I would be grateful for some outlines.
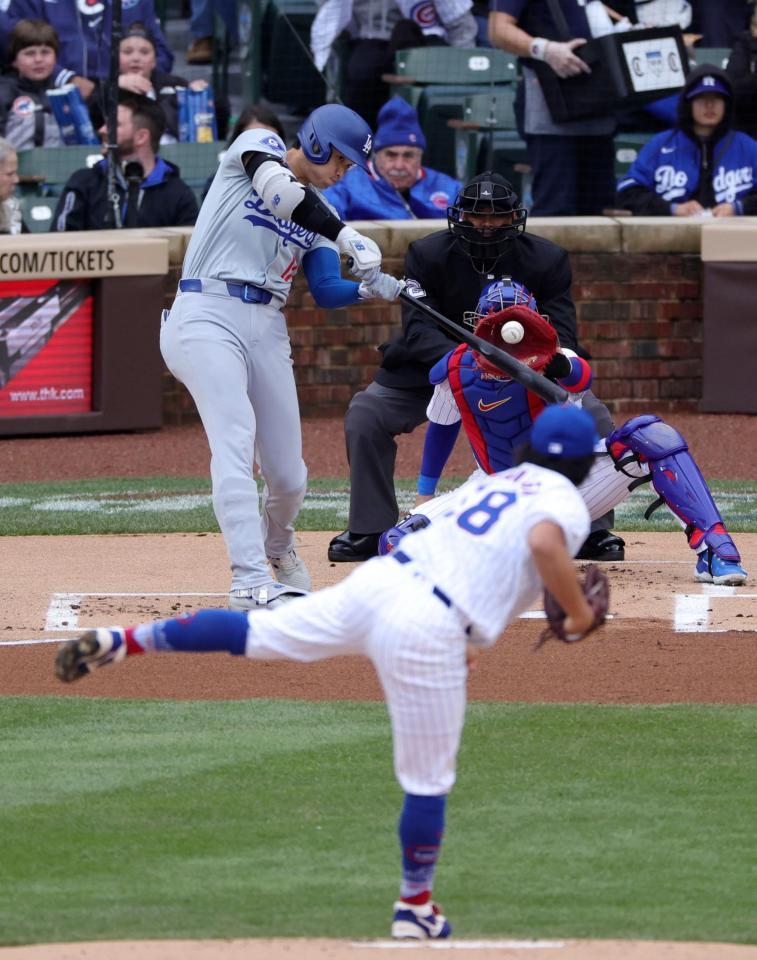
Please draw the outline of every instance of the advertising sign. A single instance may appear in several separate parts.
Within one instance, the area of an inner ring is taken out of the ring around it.
[[[93,367],[93,305],[92,282],[88,280],[25,280],[0,282],[0,417],[28,417],[90,412],[92,408]]]

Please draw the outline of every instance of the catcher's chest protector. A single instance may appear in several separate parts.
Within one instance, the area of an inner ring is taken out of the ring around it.
[[[477,461],[483,470],[489,474],[512,467],[514,450],[527,440],[535,417],[545,404],[515,381],[484,378],[476,365],[471,350],[462,345],[449,357],[448,376],[451,389],[462,418],[462,422]]]

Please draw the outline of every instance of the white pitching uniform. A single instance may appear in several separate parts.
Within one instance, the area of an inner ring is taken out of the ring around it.
[[[170,371],[187,386],[196,404],[210,443],[214,510],[226,543],[232,567],[232,589],[258,586],[272,580],[265,558],[285,556],[294,546],[294,519],[305,495],[307,472],[302,456],[301,429],[289,338],[282,310],[303,256],[320,246],[338,249],[331,241],[292,222],[277,218],[256,193],[241,160],[244,154],[257,151],[281,159],[286,148],[277,135],[263,129],[243,132],[228,150],[205,198],[185,257],[180,287],[197,287],[197,292],[179,292],[161,328],[161,352]],[[252,477],[253,456],[259,464],[266,481],[264,510],[259,514],[257,489]],[[244,284],[248,302],[228,293],[228,283]],[[261,295],[266,302],[250,302]]]
[[[589,533],[589,513],[573,485],[559,474],[527,463],[466,485],[448,498],[446,512],[431,526],[405,537],[395,553],[368,561],[339,584],[273,610],[249,613],[246,655],[252,659],[285,659],[309,662],[337,655],[362,654],[372,659],[385,692],[393,730],[395,774],[405,793],[439,796],[452,788],[466,701],[466,642],[490,646],[509,624],[536,601],[543,587],[527,543],[529,530],[541,521],[550,521],[562,527],[570,556],[574,556]]]
[[[607,452],[605,439],[600,439],[595,448],[596,452],[603,455],[597,457],[587,477],[579,486],[578,490],[588,509],[592,521],[602,516],[629,497],[629,485],[635,477],[647,477],[649,470],[646,464],[633,462],[624,467],[625,474],[615,468],[614,462]],[[436,386],[427,410],[428,420],[445,426],[461,420],[461,414],[447,379]],[[450,494],[438,495],[412,512],[423,514],[433,521],[445,512]],[[487,474],[478,467],[461,488],[478,481]],[[568,394],[568,404],[580,406],[583,394]]]

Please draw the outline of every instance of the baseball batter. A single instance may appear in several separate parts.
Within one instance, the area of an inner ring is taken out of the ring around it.
[[[438,362],[429,374],[435,389],[427,411],[429,421],[418,485],[417,513],[382,535],[380,550],[391,551],[406,530],[419,527],[418,513],[431,520],[445,513],[448,496],[432,497],[462,424],[479,466],[466,483],[476,484],[481,476],[512,466],[517,446],[525,441],[546,404],[463,343]],[[743,584],[747,578],[738,550],[727,531],[705,481],[680,434],[653,414],[634,417],[597,444],[598,457],[579,490],[593,519],[620,504],[636,486],[649,480],[660,498],[648,512],[664,502],[685,530],[690,545],[697,553],[695,576],[696,581],[733,585]],[[590,366],[572,351],[559,349],[556,333],[547,320],[536,312],[536,301],[524,286],[509,279],[492,284],[484,290],[475,311],[469,317],[478,334],[559,383],[569,392],[570,402],[579,406],[591,382]]]
[[[590,470],[597,434],[591,415],[575,407],[552,407],[538,420],[521,466],[469,483],[448,500],[447,510],[433,525],[403,540],[402,549],[363,564],[341,583],[269,612],[206,611],[126,629],[92,630],[60,647],[56,660],[56,675],[67,683],[102,665],[145,652],[223,650],[257,660],[315,661],[337,655],[364,654],[373,661],[384,690],[393,732],[395,774],[405,794],[399,825],[402,867],[399,899],[394,905],[392,936],[417,940],[448,937],[452,928],[432,899],[434,874],[444,828],[446,798],[455,781],[456,758],[464,721],[467,671],[478,647],[493,644],[508,624],[535,602],[543,583],[567,612],[566,630],[578,640],[598,623],[570,563],[589,531],[589,512],[574,487]]]
[[[288,151],[276,133],[261,128],[242,133],[227,151],[203,204],[186,253],[178,292],[170,313],[164,315],[160,339],[162,354],[169,369],[191,391],[210,444],[213,505],[231,560],[232,578],[229,604],[234,610],[276,604],[311,589],[310,575],[294,548],[294,521],[305,494],[307,470],[302,458],[301,429],[290,346],[283,309],[300,264],[318,306],[336,308],[374,297],[396,299],[402,284],[380,271],[381,254],[374,242],[341,223],[318,191],[338,181],[354,162],[364,166],[371,149],[371,131],[357,113],[332,103],[314,111],[300,128],[298,145]],[[340,278],[340,252],[350,257],[358,282]],[[265,483],[261,516],[252,462],[256,460]]]

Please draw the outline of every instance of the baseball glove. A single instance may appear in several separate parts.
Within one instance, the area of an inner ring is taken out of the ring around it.
[[[558,348],[558,339],[556,331],[545,317],[524,305],[518,304],[487,315],[478,320],[475,329],[476,335],[505,351],[538,372],[542,372],[544,368],[554,356]],[[514,344],[504,342],[502,338],[502,326],[509,321],[518,321],[524,329],[523,340]],[[483,371],[501,377],[503,373],[482,357],[476,354],[476,362]]]
[[[553,637],[565,643],[570,643],[582,640],[605,622],[609,606],[609,582],[607,576],[597,564],[591,564],[586,570],[582,587],[586,600],[594,614],[594,620],[590,628],[580,634],[567,634],[564,626],[566,614],[552,593],[545,589],[544,594],[544,610],[548,625],[538,639],[534,649],[538,649],[549,639]]]

